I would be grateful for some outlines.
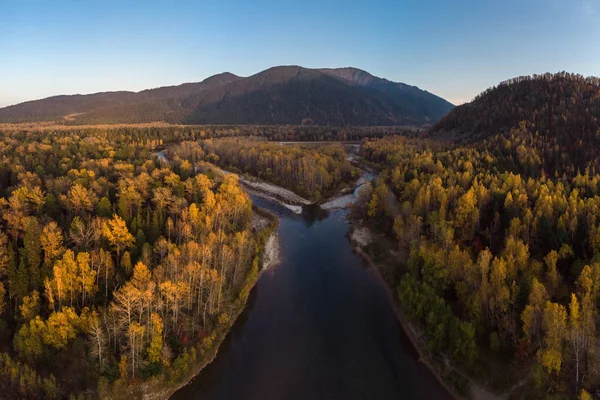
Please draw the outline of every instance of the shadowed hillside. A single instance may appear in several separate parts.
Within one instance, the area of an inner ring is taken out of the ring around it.
[[[523,121],[542,135],[548,135],[566,143],[576,140],[594,140],[599,129],[600,105],[600,79],[588,76],[564,73],[519,77],[502,83],[482,93],[470,103],[457,107],[432,127],[429,134],[434,137],[451,138],[460,141],[472,142],[500,133],[505,133],[518,126]]]
[[[216,75],[198,83],[188,83],[177,86],[165,87],[137,92],[109,92],[86,95],[58,96],[23,103],[0,109],[0,122],[63,121],[72,124],[101,124],[163,122],[193,124],[300,124],[333,126],[368,125],[420,125],[433,123],[452,109],[452,105],[439,97],[415,87],[378,78],[364,71],[352,68],[328,69],[309,69],[296,66],[273,67],[245,79],[229,73]]]

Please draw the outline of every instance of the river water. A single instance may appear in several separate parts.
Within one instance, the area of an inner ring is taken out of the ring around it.
[[[451,398],[424,365],[417,362],[417,355],[398,322],[386,292],[376,275],[352,249],[347,237],[349,226],[343,218],[347,211],[341,210],[328,213],[317,206],[306,206],[302,215],[297,215],[277,204],[253,195],[253,201],[259,206],[268,209],[280,217],[279,236],[281,245],[280,264],[262,273],[248,300],[248,304],[222,345],[215,360],[187,385],[173,395],[172,399],[290,400],[321,399],[341,400],[358,399],[447,399]]]

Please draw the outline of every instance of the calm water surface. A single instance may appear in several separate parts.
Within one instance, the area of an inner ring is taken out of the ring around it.
[[[386,292],[374,274],[353,251],[346,236],[350,226],[342,219],[346,211],[328,213],[316,207],[306,208],[303,216],[294,215],[285,208],[253,196],[255,203],[274,212],[280,217],[279,234],[281,245],[281,263],[262,273],[244,311],[221,347],[215,360],[185,387],[176,392],[172,399],[290,400],[301,399],[447,399],[451,398],[426,368],[416,360],[416,354],[398,323]]]

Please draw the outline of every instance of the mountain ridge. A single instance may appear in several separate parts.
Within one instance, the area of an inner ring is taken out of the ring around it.
[[[48,121],[65,122],[71,124],[103,124],[161,122],[195,124],[199,123],[232,124],[307,124],[340,126],[357,125],[419,125],[432,124],[453,108],[452,104],[437,96],[413,86],[377,77],[363,70],[351,67],[312,69],[294,65],[272,67],[247,77],[241,77],[229,72],[225,72],[208,77],[202,81],[142,90],[138,92],[124,91],[99,92],[91,94],[59,95],[0,108],[0,122],[29,122]]]

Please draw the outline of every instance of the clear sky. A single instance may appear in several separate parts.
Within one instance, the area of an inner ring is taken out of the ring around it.
[[[57,94],[90,93],[111,90],[138,90],[201,80],[213,74],[228,71],[245,77],[272,66],[293,64],[309,67],[332,67],[353,66],[391,80],[413,84],[443,97],[456,104],[467,101],[486,88],[510,77],[536,73],[565,71],[600,76],[600,0],[388,0],[336,1],[318,0],[286,1],[241,0],[235,1],[126,1],[0,0],[0,106]]]

